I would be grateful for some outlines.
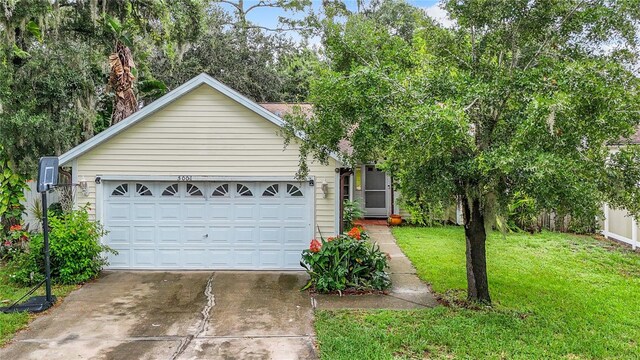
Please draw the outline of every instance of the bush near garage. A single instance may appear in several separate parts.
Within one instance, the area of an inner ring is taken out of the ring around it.
[[[385,290],[391,286],[389,275],[386,271],[388,267],[388,255],[379,250],[379,246],[368,241],[368,235],[362,228],[354,227],[347,233],[334,237],[330,237],[326,239],[312,240],[309,249],[303,251],[301,264],[310,276],[310,279],[303,289],[305,290],[310,288],[320,293],[325,293],[351,291],[356,292]]]
[[[53,282],[64,284],[76,284],[83,283],[96,277],[104,266],[108,264],[103,252],[116,252],[100,243],[100,238],[107,233],[99,222],[90,220],[87,206],[76,210],[58,215],[49,216],[49,223],[50,231],[49,235],[50,247],[51,273]],[[35,234],[29,242],[26,251],[16,256],[9,261],[8,265],[12,271],[11,280],[21,284],[33,284],[44,280],[44,249],[43,234]]]

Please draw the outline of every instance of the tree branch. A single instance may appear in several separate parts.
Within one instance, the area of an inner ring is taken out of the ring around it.
[[[272,8],[281,6],[276,3],[268,3],[262,0],[258,2],[258,3],[247,8],[244,12],[246,14],[253,10],[257,8],[266,7],[270,7]]]
[[[241,13],[243,9],[241,8],[240,8],[239,4],[232,1],[226,0],[215,0],[218,2],[225,3],[231,5],[239,11],[241,11]]]
[[[445,51],[451,56],[460,62],[465,65],[470,69],[468,70],[472,70],[472,68],[471,64],[470,64],[460,57],[452,53],[448,48],[444,48]],[[472,57],[473,59],[473,54]]]
[[[287,31],[298,31],[305,30],[308,28],[302,27],[281,28],[277,27],[278,28],[271,28],[263,26],[257,25],[247,25],[246,28],[249,29],[262,29],[266,31],[278,32]]]
[[[585,0],[581,0],[569,13],[569,14],[560,21],[555,28],[548,30],[547,36],[534,55],[526,65],[523,69],[523,71],[527,70],[533,63],[535,61],[542,51],[548,44],[548,43],[552,38],[553,33],[559,31],[562,26],[578,9],[580,7],[585,3]]]
[[[475,98],[470,104],[463,109],[464,112],[466,112],[470,110],[476,103],[478,100],[479,102],[479,98]]]

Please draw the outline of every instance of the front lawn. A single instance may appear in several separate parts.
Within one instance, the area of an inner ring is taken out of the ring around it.
[[[17,331],[25,327],[34,316],[24,312],[22,313],[12,313],[10,314],[0,313],[0,347],[7,343]],[[9,306],[24,295],[31,288],[17,285],[9,281],[9,271],[0,263],[0,307],[4,307]],[[55,285],[52,290],[53,294],[60,300],[78,286],[76,285]],[[44,295],[44,285],[31,296]]]
[[[536,235],[514,234],[504,237],[499,233],[490,234],[487,245],[489,281],[494,305],[492,309],[478,310],[442,306],[432,309],[409,311],[319,311],[316,318],[316,331],[323,359],[459,358],[476,359],[542,359],[551,358],[574,359],[640,359],[640,255],[626,248],[588,237],[544,232]],[[421,278],[431,284],[435,292],[450,300],[464,299],[466,286],[464,232],[458,227],[423,228],[402,227],[392,230],[400,246],[416,267]]]

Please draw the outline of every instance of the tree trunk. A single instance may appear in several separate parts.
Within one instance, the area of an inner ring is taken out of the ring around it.
[[[479,199],[469,199],[464,197],[462,201],[463,209],[466,244],[466,260],[468,291],[468,300],[487,304],[491,303],[489,291],[486,264],[486,231],[484,221],[484,217]]]
[[[130,49],[119,41],[117,41],[115,51],[109,57],[110,70],[109,87],[115,93],[111,124],[114,125],[137,111],[137,100],[133,88],[133,83],[135,78],[131,72],[135,65]]]

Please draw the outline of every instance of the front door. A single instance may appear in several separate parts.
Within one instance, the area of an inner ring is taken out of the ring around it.
[[[379,170],[373,165],[364,165],[364,204],[365,216],[370,217],[386,217],[390,214],[388,213],[389,205],[388,193],[390,189],[390,182],[388,177],[384,172]]]

